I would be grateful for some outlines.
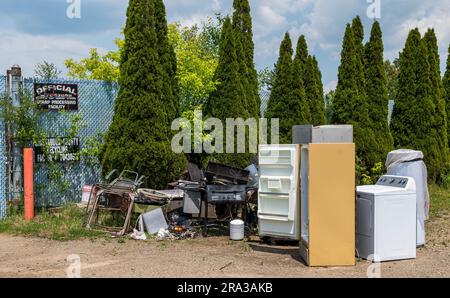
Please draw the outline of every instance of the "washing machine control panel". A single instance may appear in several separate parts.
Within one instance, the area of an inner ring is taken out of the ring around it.
[[[410,178],[406,177],[394,176],[383,176],[378,180],[377,185],[379,185],[388,186],[402,188],[406,188],[408,185]]]

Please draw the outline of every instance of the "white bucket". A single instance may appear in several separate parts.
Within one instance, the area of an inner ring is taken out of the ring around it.
[[[234,220],[230,222],[230,239],[234,241],[239,241],[243,240],[245,236],[244,235],[245,225],[243,221],[241,220]]]

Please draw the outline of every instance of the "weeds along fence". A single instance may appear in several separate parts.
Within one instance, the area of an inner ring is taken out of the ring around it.
[[[80,150],[82,150],[90,140],[106,132],[112,120],[114,109],[114,104],[118,90],[117,84],[108,82],[91,80],[57,80],[45,81],[34,79],[23,79],[22,84],[24,91],[33,94],[34,88],[34,83],[57,84],[76,84],[78,88],[78,111],[59,112],[55,111],[45,111],[39,118],[39,125],[49,137],[56,138],[66,137],[74,114],[80,115],[81,124],[76,136],[79,141]],[[58,206],[67,203],[80,201],[82,186],[92,184],[98,181],[100,177],[100,170],[98,164],[87,161],[83,157],[80,161],[58,162],[58,172],[52,171],[52,163],[45,162],[39,163],[35,160],[35,172],[34,176],[35,192],[35,205],[39,207],[52,206]],[[13,198],[13,190],[8,187],[9,172],[7,164],[8,159],[7,140],[4,123],[0,123],[0,217],[5,216],[6,210],[6,201]],[[0,77],[0,92],[5,92],[5,77]],[[10,157],[10,160],[16,158],[21,161],[21,156]]]

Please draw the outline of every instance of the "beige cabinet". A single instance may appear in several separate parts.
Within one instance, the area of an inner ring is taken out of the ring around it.
[[[355,265],[355,144],[310,144],[301,148],[300,181],[301,194],[300,211],[300,228],[301,232],[300,249],[301,255],[309,266],[350,266]]]

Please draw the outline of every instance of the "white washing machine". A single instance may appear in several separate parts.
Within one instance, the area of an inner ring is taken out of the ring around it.
[[[406,177],[396,176],[384,176],[379,179],[376,185],[364,186],[359,186],[357,190],[356,215],[357,213],[356,224],[356,244],[358,256],[365,259],[370,259],[376,262],[410,259],[416,258],[416,227],[417,225],[416,214],[417,203],[416,186],[414,179]]]

